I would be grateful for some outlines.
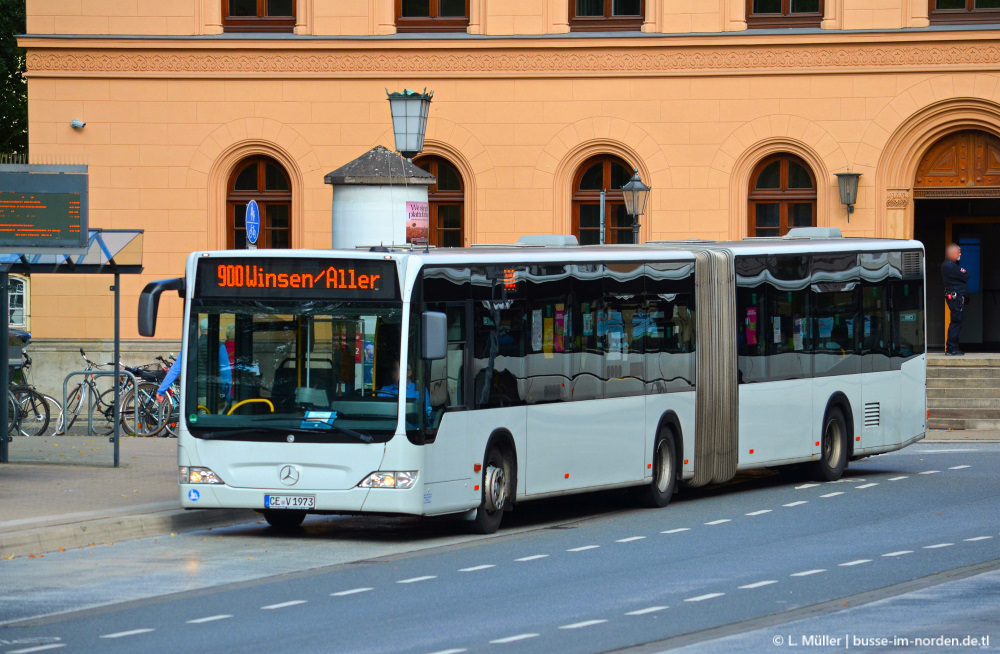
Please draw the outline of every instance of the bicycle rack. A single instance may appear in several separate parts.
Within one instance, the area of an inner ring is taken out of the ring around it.
[[[82,370],[70,372],[64,379],[62,397],[63,402],[62,406],[63,424],[62,429],[56,432],[56,435],[65,435],[69,421],[68,410],[68,384],[71,378],[82,375],[90,375],[95,377],[104,376],[115,376],[116,372],[112,370]],[[88,426],[88,437],[97,435],[93,427],[93,404],[94,394],[87,388],[88,408],[87,414]],[[119,433],[120,425],[120,414],[123,407],[119,406],[113,432],[109,438],[109,442],[115,443]],[[117,372],[118,377],[124,375],[131,378],[133,390],[138,388],[138,383],[134,374],[122,368]],[[137,393],[132,393],[132,405],[138,422]],[[120,393],[116,396],[116,401],[120,403]]]

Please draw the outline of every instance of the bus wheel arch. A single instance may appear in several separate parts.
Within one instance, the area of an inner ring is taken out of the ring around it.
[[[517,479],[516,474],[516,450],[512,435],[506,429],[498,429],[493,432],[488,440],[482,460],[481,483],[481,501],[475,512],[475,516],[470,526],[474,533],[485,534],[494,533],[498,529],[504,512],[511,510],[515,496]]]
[[[662,415],[657,426],[652,462],[653,476],[649,483],[639,489],[639,500],[642,505],[651,508],[662,508],[668,504],[677,486],[681,465],[683,447],[680,424],[676,415],[671,410]]]
[[[808,465],[812,477],[818,481],[830,482],[839,480],[846,469],[850,457],[852,437],[847,417],[849,409],[845,410],[843,403],[830,401],[824,414],[820,435],[820,458]]]
[[[843,415],[846,424],[847,434],[847,460],[850,461],[853,457],[853,452],[855,440],[855,428],[853,411],[849,400],[843,392],[837,390],[829,399],[824,414],[824,422],[831,409],[835,407],[840,409]]]

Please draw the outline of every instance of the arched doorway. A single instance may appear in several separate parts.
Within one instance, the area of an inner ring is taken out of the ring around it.
[[[465,186],[461,175],[457,167],[445,158],[435,155],[426,155],[416,159],[413,163],[438,178],[437,182],[428,188],[429,214],[429,244],[438,247],[460,247],[464,246],[465,202]]]
[[[251,156],[240,161],[234,168],[227,185],[227,249],[246,249],[246,228],[245,224],[246,206],[251,199],[257,202],[260,214],[260,231],[257,248],[291,248],[291,207],[292,195],[290,181],[287,172],[278,161],[266,156]]]
[[[963,349],[993,351],[1000,350],[1000,266],[991,254],[1000,250],[1000,137],[987,131],[967,129],[950,133],[933,143],[925,152],[917,167],[914,183],[914,236],[924,244],[927,251],[928,341],[931,346],[943,346],[947,317],[939,271],[945,246],[951,242],[958,242],[963,248],[963,266],[973,274],[969,285],[973,300],[966,311],[962,333]]]

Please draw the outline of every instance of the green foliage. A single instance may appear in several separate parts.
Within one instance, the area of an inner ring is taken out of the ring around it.
[[[17,47],[16,36],[26,32],[26,13],[25,0],[0,0],[0,153],[25,153],[28,147],[28,117],[27,82],[23,76],[25,69],[25,51]]]

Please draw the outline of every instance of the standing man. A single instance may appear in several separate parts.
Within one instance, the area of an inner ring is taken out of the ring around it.
[[[968,301],[968,283],[971,275],[960,264],[961,249],[957,244],[952,243],[947,246],[941,270],[946,299],[950,314],[950,323],[947,330],[946,355],[965,355],[959,348],[959,341],[965,305]]]

